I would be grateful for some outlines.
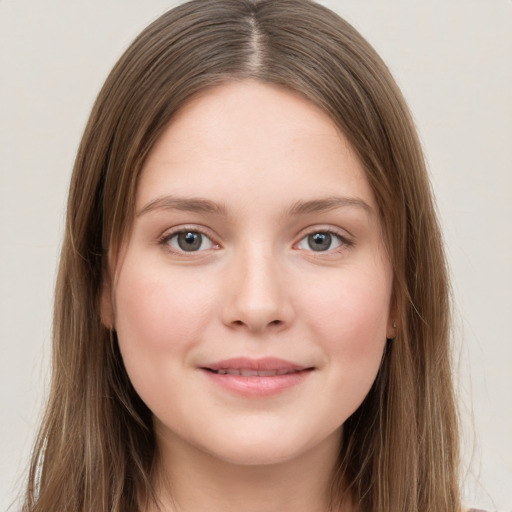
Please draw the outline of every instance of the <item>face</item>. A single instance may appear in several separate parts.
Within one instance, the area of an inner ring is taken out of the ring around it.
[[[380,365],[386,338],[393,336],[390,309],[392,274],[375,200],[359,160],[329,117],[307,100],[287,90],[250,81],[226,83],[199,94],[177,114],[150,153],[139,181],[134,226],[112,271],[112,286],[103,299],[103,316],[115,326],[124,363],[134,387],[154,415],[157,442],[162,447],[186,446],[222,460],[242,464],[259,464],[286,461],[329,444],[338,445],[344,421],[356,410],[370,389]]]

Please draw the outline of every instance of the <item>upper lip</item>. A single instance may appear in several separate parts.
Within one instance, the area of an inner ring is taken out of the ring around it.
[[[213,371],[226,370],[244,370],[281,372],[285,373],[295,371],[299,371],[313,368],[311,367],[300,365],[283,359],[271,357],[261,358],[257,358],[237,357],[218,361],[201,366],[201,368]]]

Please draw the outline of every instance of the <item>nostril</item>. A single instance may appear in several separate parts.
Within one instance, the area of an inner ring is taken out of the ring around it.
[[[275,327],[280,326],[284,323],[283,322],[282,320],[274,320],[269,322],[266,325],[269,327]],[[247,323],[241,320],[234,320],[232,323],[232,325],[239,327],[248,325]]]

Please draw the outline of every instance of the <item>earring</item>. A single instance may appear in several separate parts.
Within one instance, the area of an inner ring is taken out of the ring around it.
[[[395,332],[394,331],[394,336],[390,338],[388,336],[386,339],[387,342],[390,342],[395,340],[396,336],[396,332],[397,324],[395,320],[392,325],[393,328]]]

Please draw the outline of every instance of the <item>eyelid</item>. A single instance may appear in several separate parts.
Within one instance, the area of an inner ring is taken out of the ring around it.
[[[189,257],[195,254],[196,255],[203,253],[211,249],[220,249],[220,244],[216,241],[214,236],[212,236],[211,231],[201,226],[195,225],[179,225],[165,231],[158,239],[158,244],[164,246],[170,253],[180,256],[185,256]],[[186,232],[198,233],[209,239],[212,245],[211,248],[195,251],[187,251],[176,249],[170,246],[169,241],[174,237],[182,233],[188,233]]]
[[[164,246],[170,252],[176,255],[189,257],[195,254],[196,255],[203,253],[211,249],[220,249],[221,245],[216,241],[217,237],[211,234],[211,230],[200,225],[180,225],[167,229],[158,239],[158,244]],[[306,251],[320,257],[339,252],[354,245],[353,237],[344,230],[331,226],[320,225],[316,226],[310,226],[302,230],[293,246],[294,249]],[[168,242],[177,235],[186,232],[193,232],[201,234],[210,240],[213,247],[197,251],[186,251],[172,248]],[[327,233],[337,238],[341,244],[338,247],[324,251],[315,251],[312,249],[301,249],[297,247],[305,238],[316,233]]]
[[[302,230],[298,237],[298,241],[294,244],[294,248],[312,253],[319,256],[332,254],[353,246],[355,242],[354,243],[353,237],[344,230],[330,226],[329,227],[319,225],[321,226],[311,226]],[[340,241],[340,245],[338,247],[324,251],[315,251],[312,249],[301,249],[296,246],[309,236],[318,233],[324,233],[329,234],[335,237]]]

